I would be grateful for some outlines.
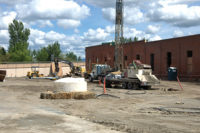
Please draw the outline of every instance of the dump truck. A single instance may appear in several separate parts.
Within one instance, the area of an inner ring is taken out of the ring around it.
[[[106,87],[111,87],[112,84],[118,84],[122,85],[122,88],[128,89],[132,89],[147,88],[147,89],[151,88],[152,85],[159,84],[159,81],[156,76],[152,74],[152,70],[150,65],[144,64],[137,60],[134,61],[129,65],[127,69],[124,69],[121,73],[120,71],[116,72],[112,72],[105,76],[106,82]]]

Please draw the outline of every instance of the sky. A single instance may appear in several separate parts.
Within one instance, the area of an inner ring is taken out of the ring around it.
[[[9,40],[8,25],[15,19],[22,21],[24,23],[25,27],[30,29],[31,33],[29,37],[29,45],[30,49],[35,49],[37,50],[56,41],[60,42],[62,53],[73,52],[85,59],[85,47],[87,47],[101,44],[103,42],[109,42],[114,40],[115,24],[115,6],[116,0],[0,0],[0,46],[1,46],[7,49],[9,45]],[[124,0],[124,37],[137,37],[140,39],[146,38],[150,41],[153,41],[196,34],[200,34],[200,0]]]

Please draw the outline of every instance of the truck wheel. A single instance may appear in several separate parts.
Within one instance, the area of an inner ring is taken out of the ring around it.
[[[122,88],[125,89],[127,89],[127,83],[125,82],[122,83]]]
[[[93,79],[90,75],[89,80],[91,82],[93,82]]]
[[[104,82],[104,77],[99,77],[98,80],[100,80],[103,85]]]
[[[140,87],[141,86],[137,83],[134,83],[133,86],[134,89],[138,90]]]
[[[111,88],[111,84],[108,82],[106,82],[106,86],[107,88]]]
[[[133,89],[133,85],[130,81],[127,85],[128,89]]]
[[[150,90],[151,88],[151,86],[144,86],[144,89]]]

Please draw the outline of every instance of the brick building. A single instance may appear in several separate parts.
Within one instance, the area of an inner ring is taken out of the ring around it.
[[[129,43],[123,45],[123,50],[124,62],[123,62],[125,67],[134,60],[137,59],[141,61],[143,63],[151,65],[153,70],[153,73],[159,77],[167,77],[167,69],[169,66],[177,68],[179,77],[188,79],[200,79],[200,34],[196,35],[182,37],[150,42],[141,41]],[[108,64],[112,67],[114,67],[114,46],[110,44],[106,44],[88,47],[86,49],[86,70],[90,70],[92,66],[92,63]]]

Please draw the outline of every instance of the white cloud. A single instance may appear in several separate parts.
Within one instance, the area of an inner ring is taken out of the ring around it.
[[[151,19],[149,20],[156,21],[161,21],[174,25],[174,26],[183,27],[193,26],[200,25],[199,23],[200,19],[200,6],[189,6],[185,4],[178,4],[180,1],[180,0],[176,2],[173,3],[177,3],[177,4],[173,4],[172,0],[171,3],[167,1],[163,1],[161,0],[155,5],[157,6],[153,8],[148,11],[147,16]]]
[[[0,46],[4,47],[6,50],[8,47],[9,35],[8,30],[0,30]]]
[[[36,25],[41,28],[48,26],[49,27],[53,27],[54,26],[52,22],[49,20],[35,20],[37,21],[33,21],[28,24],[32,25]],[[29,27],[30,27],[30,26],[29,25]]]
[[[147,29],[147,33],[153,34],[157,33],[160,29],[160,26],[158,26],[148,25]]]
[[[84,45],[80,36],[72,35],[73,36],[68,36],[54,31],[44,32],[37,29],[31,29],[31,34],[29,38],[29,43],[31,48],[34,49],[38,49],[42,47],[46,46],[55,42],[56,41],[58,41],[60,43],[61,47],[61,49],[63,52],[72,51],[79,55],[82,55],[82,57],[84,57],[83,54],[84,52]],[[80,52],[80,47],[82,50],[81,54]]]
[[[96,6],[103,8],[108,8],[113,7],[111,8],[115,7],[116,3],[116,0],[84,0],[86,3]],[[140,3],[144,1],[147,1],[145,0],[124,0],[124,3],[126,6],[131,5],[138,5]]]
[[[104,29],[98,28],[96,30],[92,29],[90,29],[86,32],[84,34],[84,39],[85,41],[96,42],[104,42],[106,39],[110,34],[105,31]]]
[[[139,8],[135,8],[126,6],[124,10],[124,23],[127,24],[132,25],[145,21],[145,17],[142,12],[141,12]],[[104,18],[105,18],[110,21],[114,23],[115,21],[115,8],[103,8],[102,11]]]
[[[8,26],[11,22],[12,24],[13,19],[15,19],[17,14],[15,13],[17,12],[2,12],[4,13],[0,14],[0,29],[8,29]]]
[[[124,37],[129,38],[131,38],[138,37],[140,41],[142,39],[146,36],[145,32],[144,32],[140,30],[134,29],[136,28],[131,28],[125,27],[124,30]]]
[[[61,19],[63,20],[58,20],[57,23],[57,25],[66,29],[70,28],[74,28],[78,27],[81,23],[80,21],[67,19]]]
[[[184,35],[184,33],[180,30],[175,30],[173,34],[174,37],[180,37]]]
[[[47,19],[73,19],[78,20],[83,19],[88,16],[90,15],[90,9],[85,5],[80,6],[75,2],[71,0],[70,1],[62,0],[33,0],[29,3],[25,4],[20,4],[16,5],[16,10],[18,13],[18,17],[21,19],[29,20],[33,20],[40,19],[38,20]]]
[[[45,32],[35,29],[30,29],[30,30],[29,44],[32,46],[37,45],[35,46],[40,45],[42,46],[43,44],[43,46],[47,45],[45,39],[44,40],[45,34]]]
[[[200,25],[199,20],[200,22],[200,9],[199,0],[147,0],[124,0],[125,5],[124,9],[125,13],[124,14],[124,23],[127,24],[132,25],[143,22],[147,22],[148,20],[153,21],[158,23],[161,22],[165,22],[174,26],[181,27],[187,27]],[[87,3],[100,7],[102,7],[103,16],[108,20],[112,22],[116,21],[115,20],[115,0],[113,1],[104,0],[98,1],[90,0],[86,0]]]
[[[83,0],[87,3],[95,6],[102,7],[114,7],[115,6],[115,2],[117,1],[114,0]]]
[[[125,7],[124,12],[124,19],[125,17],[124,23],[127,24],[132,25],[145,21],[145,17],[142,12],[141,12],[139,8],[129,7]]]
[[[104,18],[108,20],[113,22],[114,24],[115,18],[115,9],[113,8],[103,8],[102,11]]]
[[[136,37],[140,40],[146,39],[150,41],[152,41],[161,40],[162,38],[158,35],[145,33],[144,31],[135,29],[136,28],[131,28],[125,27],[124,37],[128,38],[132,38],[132,40],[135,36]]]
[[[154,36],[150,38],[149,37],[149,41],[155,41],[163,39],[158,35],[156,35]]]
[[[165,5],[174,4],[178,4],[183,3],[181,4],[185,3],[183,4],[196,2],[200,1],[198,0],[160,0],[159,3]]]
[[[74,31],[75,33],[79,33],[80,31],[78,29],[74,29]]]
[[[8,40],[9,38],[8,30],[0,30],[0,40],[5,40],[3,39]]]
[[[58,33],[54,31],[49,31],[51,32],[47,32],[45,36],[46,39],[54,41],[58,41],[64,39],[66,36],[63,34]]]
[[[0,4],[14,5],[18,3],[24,3],[28,1],[26,0],[0,0]]]
[[[106,26],[106,29],[105,27],[106,32],[111,34],[115,33],[115,26],[114,25],[112,26]]]

